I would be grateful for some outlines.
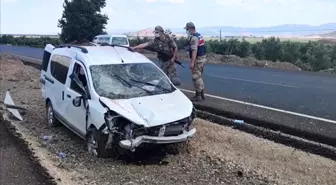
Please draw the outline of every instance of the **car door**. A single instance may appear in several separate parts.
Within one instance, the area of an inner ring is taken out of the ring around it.
[[[73,105],[73,100],[77,97],[82,96],[84,92],[79,88],[79,87],[69,76],[73,73],[76,75],[78,75],[80,68],[84,68],[85,78],[88,83],[88,81],[87,74],[84,66],[81,62],[75,61],[72,70],[67,79],[66,94],[65,96],[66,100],[66,105],[65,110],[68,114],[67,113],[67,118],[72,124],[78,133],[83,136],[86,134],[86,110],[82,99],[81,104],[78,108]]]
[[[98,37],[97,36],[95,37],[94,38],[92,42],[94,43],[98,43],[97,42]]]
[[[102,38],[101,36],[97,38],[97,44],[100,45],[103,43],[103,36]]]
[[[46,94],[50,97],[53,107],[54,111],[57,115],[58,117],[64,121],[66,121],[65,117],[63,116],[66,114],[65,109],[65,100],[64,96],[65,92],[64,91],[66,87],[65,83],[68,75],[69,67],[71,63],[72,58],[63,54],[64,53],[54,53],[51,57],[50,65],[49,69],[50,71],[51,72],[46,75],[46,82],[47,80],[50,87],[47,88]]]
[[[44,50],[43,56],[42,63],[40,70],[40,79],[41,91],[42,97],[46,99],[47,98],[46,93],[46,85],[51,85],[48,83],[46,83],[47,78],[46,75],[48,70],[49,62],[50,64],[51,54],[52,52],[55,47],[50,44],[47,44]]]

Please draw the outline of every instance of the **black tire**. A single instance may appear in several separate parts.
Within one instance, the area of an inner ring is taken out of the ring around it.
[[[60,125],[60,123],[55,116],[55,114],[53,108],[52,103],[49,101],[46,106],[46,122],[49,128],[50,127],[55,127]]]
[[[86,148],[90,154],[94,156],[94,157],[103,158],[108,158],[112,156],[113,152],[113,150],[109,149],[105,149],[105,145],[106,145],[108,139],[108,135],[104,134],[100,132],[94,127],[90,128],[89,127],[86,137]]]

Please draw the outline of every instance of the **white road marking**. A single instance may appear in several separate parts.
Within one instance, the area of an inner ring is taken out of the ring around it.
[[[309,115],[299,113],[285,110],[265,106],[252,103],[236,100],[223,97],[207,94],[205,94],[205,96],[217,99],[228,101],[241,104],[247,105],[251,106],[265,109],[274,111],[288,114],[310,119],[327,122],[330,123],[336,124],[336,120],[332,120],[319,117],[317,117]],[[194,93],[194,91],[178,88],[182,91],[188,92],[190,93]]]
[[[232,102],[242,104],[256,107],[274,111],[288,114],[297,116],[311,119],[336,124],[336,121],[334,120],[327,119],[304,114],[299,113],[285,110],[265,106],[251,103],[237,100],[227,98],[213,95],[207,94],[205,94],[205,96],[218,99]],[[190,90],[179,88],[182,91],[193,93],[195,92]],[[43,60],[35,58],[30,57],[25,57],[27,58],[29,58],[41,61]],[[15,55],[19,57],[24,57],[26,56],[24,56],[13,54],[10,55]],[[8,54],[10,54],[9,52]]]
[[[236,80],[248,82],[255,83],[270,85],[280,86],[287,87],[295,88],[299,88],[300,87],[289,85],[281,84],[273,83],[258,81],[244,79],[236,78],[222,76],[214,75],[207,75],[210,76],[220,78],[227,79]]]

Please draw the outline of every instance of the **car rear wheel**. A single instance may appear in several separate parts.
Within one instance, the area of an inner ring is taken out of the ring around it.
[[[52,104],[51,102],[48,102],[46,108],[47,126],[48,125],[50,127],[55,127],[60,125],[60,122],[56,119]]]

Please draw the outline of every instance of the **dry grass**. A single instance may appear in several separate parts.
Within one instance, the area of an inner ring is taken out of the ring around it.
[[[302,69],[289,62],[282,62],[278,61],[274,62],[265,60],[258,60],[253,57],[249,57],[243,58],[233,55],[221,55],[212,53],[208,53],[210,54],[207,54],[207,63],[218,64],[227,64],[241,66],[248,66],[262,68],[270,68],[277,69],[292,70],[301,71]],[[184,61],[188,61],[190,60],[188,54],[185,52],[181,51],[178,55],[179,59]],[[142,53],[146,56],[151,59],[156,59],[156,54],[153,52],[146,51],[142,51]]]

